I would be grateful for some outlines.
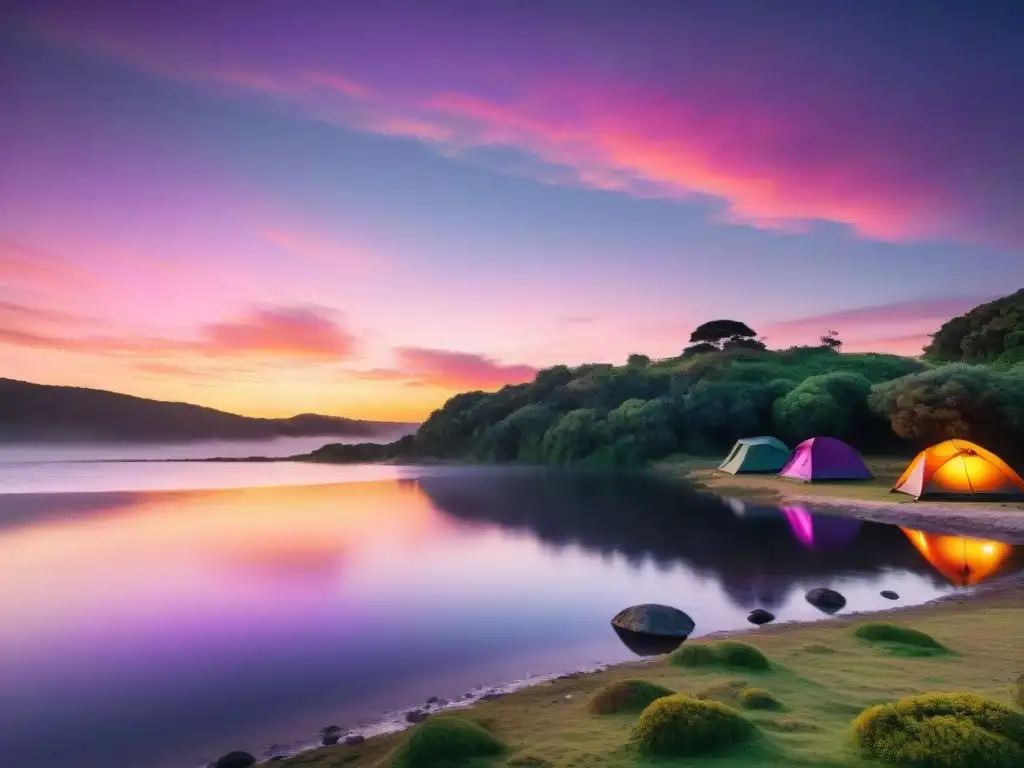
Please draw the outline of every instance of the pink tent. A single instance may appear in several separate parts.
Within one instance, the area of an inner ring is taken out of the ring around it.
[[[778,476],[807,482],[836,480],[849,480],[872,479],[872,475],[855,449],[840,440],[829,437],[815,437],[800,443],[794,450],[789,460]]]

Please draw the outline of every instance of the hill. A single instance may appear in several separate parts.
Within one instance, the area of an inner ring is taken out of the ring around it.
[[[1024,288],[1011,295],[978,306],[963,315],[949,320],[933,335],[932,340],[924,351],[927,359],[936,362],[957,362],[1002,364],[1011,365],[1024,361]]]
[[[714,320],[696,329],[681,356],[654,362],[642,354],[631,355],[625,365],[594,364],[571,367],[560,365],[540,371],[532,382],[507,386],[495,392],[465,392],[450,399],[423,423],[415,435],[386,446],[325,446],[309,458],[326,461],[364,461],[378,459],[450,459],[559,465],[636,466],[676,453],[723,455],[737,438],[763,434],[778,436],[792,445],[811,436],[826,435],[845,440],[864,452],[905,454],[948,437],[973,438],[1018,465],[1024,458],[1024,364],[993,366],[953,362],[944,364],[887,354],[846,354],[835,331],[822,338],[821,345],[769,351],[746,324],[732,320]],[[988,304],[972,312],[992,315]],[[997,311],[996,316],[1006,319],[1012,313]]]
[[[303,414],[288,418],[252,418],[191,404],[159,401],[95,389],[43,385],[8,379],[0,379],[0,442],[33,440],[60,441],[80,440],[139,441],[254,440],[285,436],[326,437],[389,437],[415,426],[401,423],[365,421],[313,414]]]

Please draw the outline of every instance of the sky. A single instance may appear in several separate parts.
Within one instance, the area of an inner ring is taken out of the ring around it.
[[[454,393],[529,380],[537,368],[559,363],[622,362],[632,352],[674,357],[699,323],[724,316],[746,321],[774,348],[813,343],[828,329],[838,330],[847,350],[915,354],[944,320],[1024,285],[1024,5],[1017,3],[672,1],[550,0],[339,3],[327,0],[12,2],[0,21],[0,375],[43,383],[94,387],[268,417],[314,412],[387,420],[421,420]]]

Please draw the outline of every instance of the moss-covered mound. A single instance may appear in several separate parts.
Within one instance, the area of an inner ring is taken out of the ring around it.
[[[741,704],[746,708],[750,709],[773,710],[778,710],[782,708],[781,702],[769,691],[759,688],[747,688],[738,693],[738,698]]]
[[[929,635],[923,632],[908,627],[882,622],[862,624],[856,628],[854,634],[859,638],[872,642],[901,644],[907,646],[935,651],[945,651],[945,647]]]
[[[756,647],[737,641],[723,641],[718,643],[704,644],[685,644],[670,655],[670,662],[676,666],[692,667],[718,665],[733,669],[743,669],[755,671],[766,671],[771,667],[768,660]]]
[[[408,738],[396,752],[392,765],[396,768],[427,768],[476,757],[481,757],[498,754],[504,750],[504,745],[488,731],[475,723],[456,717],[439,717],[427,721],[413,730]]]
[[[672,695],[676,692],[663,686],[643,680],[625,680],[606,685],[598,691],[591,699],[589,703],[589,711],[594,714],[603,715],[624,712],[639,712],[658,699],[667,696]]]
[[[938,693],[907,697],[896,702],[873,707],[863,712],[852,722],[855,739],[870,755],[885,762],[928,768],[1007,768],[1024,765],[1024,715],[1001,703],[968,693],[944,694]]]
[[[643,711],[634,730],[634,737],[641,751],[652,755],[673,756],[694,755],[729,746],[750,738],[754,732],[754,726],[738,712],[722,704],[712,701],[701,701],[683,694],[676,694],[656,700]]]

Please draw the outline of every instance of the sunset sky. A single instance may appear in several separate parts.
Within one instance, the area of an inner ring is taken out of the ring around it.
[[[815,342],[827,327],[838,330],[848,349],[918,354],[929,332],[953,315],[1024,285],[1024,3],[916,2],[721,2],[576,0],[353,2],[322,0],[17,2],[0,21],[0,376],[194,402],[255,416],[316,412],[380,419],[420,420],[455,392],[527,380],[538,366],[678,355],[694,325],[720,316],[745,320],[774,347]]]

